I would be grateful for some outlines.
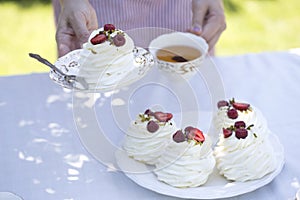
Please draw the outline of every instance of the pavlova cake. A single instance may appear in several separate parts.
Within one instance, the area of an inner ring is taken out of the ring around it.
[[[215,160],[211,146],[212,142],[208,136],[203,134],[203,132],[196,128],[189,126],[183,130],[179,130],[174,133],[172,142],[168,145],[159,159],[156,165],[154,172],[159,180],[175,187],[183,188],[188,187],[196,187],[204,184],[213,170],[215,165]]]
[[[169,113],[158,111],[152,111],[148,108],[144,113],[140,113],[135,120],[131,122],[126,135],[123,146],[128,155],[136,160],[140,161],[147,164],[155,164],[171,140],[173,134],[177,129],[175,123],[172,119],[173,115]]]
[[[102,28],[93,31],[90,36],[87,43],[83,44],[83,50],[80,55],[79,63],[81,67],[80,66],[79,76],[84,78],[88,85],[90,89],[96,88],[97,84],[101,84],[101,87],[109,86],[118,84],[122,79],[126,78],[126,76],[134,67],[134,52],[135,46],[133,40],[123,31],[118,29],[112,24],[105,24]]]
[[[234,102],[228,103],[232,105],[223,102],[221,107],[219,102],[219,116],[222,120],[222,127],[219,136],[218,142],[214,150],[214,154],[217,162],[217,167],[221,175],[224,175],[228,180],[239,181],[246,181],[258,179],[275,170],[276,166],[276,159],[273,147],[270,142],[269,139],[271,133],[264,121],[259,121],[259,119],[253,110],[250,110],[250,105],[244,103],[235,105]],[[234,118],[232,118],[230,110],[236,109],[236,113],[232,111]],[[224,112],[227,111],[227,117],[224,117]],[[231,105],[234,108],[230,108]],[[219,119],[214,119],[220,121]]]

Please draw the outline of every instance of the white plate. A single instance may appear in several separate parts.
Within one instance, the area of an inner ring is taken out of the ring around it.
[[[120,150],[116,151],[116,159],[119,166],[122,171],[132,180],[139,185],[143,187],[161,194],[177,197],[183,198],[196,199],[213,199],[231,197],[247,193],[255,190],[271,182],[281,171],[283,167],[284,163],[284,151],[282,146],[278,138],[275,134],[270,134],[270,138],[271,144],[275,147],[275,152],[277,160],[277,166],[275,170],[271,173],[258,180],[243,182],[230,182],[226,180],[223,176],[219,175],[216,168],[213,173],[208,180],[207,183],[199,187],[193,188],[176,188],[159,181],[158,180],[153,172],[149,172],[154,168],[144,164],[136,161],[131,158],[129,158],[125,152]],[[140,173],[132,173],[137,170]]]
[[[134,60],[132,64],[134,67],[130,71],[122,73],[124,77],[119,81],[114,81],[119,79],[111,75],[111,80],[112,80],[111,84],[101,84],[101,79],[95,88],[83,89],[82,85],[77,82],[71,83],[65,80],[64,76],[52,70],[50,72],[50,78],[56,83],[66,88],[71,89],[81,90],[93,92],[101,92],[119,89],[132,83],[140,79],[145,76],[147,72],[154,64],[154,60],[152,55],[146,50],[142,48],[138,47],[133,50]],[[58,68],[67,75],[71,75],[80,76],[80,63],[79,65],[80,54],[83,50],[81,49],[72,51],[59,59],[53,64]],[[84,77],[80,78],[84,80]]]

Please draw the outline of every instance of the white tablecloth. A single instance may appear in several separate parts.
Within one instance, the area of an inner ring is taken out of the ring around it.
[[[72,92],[64,90],[49,79],[48,74],[31,74],[27,75],[0,77],[0,166],[0,192],[12,192],[26,200],[49,199],[171,199],[175,198],[162,195],[143,188],[133,182],[122,173],[104,165],[87,151],[79,137],[74,119],[73,104],[74,97]],[[252,192],[232,198],[245,200],[254,199],[294,199],[296,191],[300,188],[300,161],[299,157],[300,149],[300,56],[289,52],[269,52],[265,53],[226,57],[218,57],[213,60],[221,78],[227,99],[233,97],[248,101],[260,109],[268,121],[269,127],[279,138],[285,150],[285,165],[281,173],[269,184]],[[202,80],[194,77],[190,82],[192,87],[195,91],[200,108],[204,110],[211,106],[208,101],[213,95],[209,88],[215,80]],[[156,100],[149,100],[144,90],[148,90],[147,85],[130,96],[132,100],[128,106],[134,110],[130,115],[135,115],[135,108],[142,108],[149,101],[154,104]],[[101,96],[95,100],[99,109],[94,112],[108,113],[111,108],[108,93],[107,96]],[[161,100],[157,98],[158,105],[167,102],[164,106],[167,110],[177,111],[175,107],[182,102],[169,103],[168,99]],[[108,114],[98,118],[109,123],[111,116]],[[119,134],[112,135],[111,141],[118,143]],[[149,95],[155,94],[159,98],[161,91],[150,91]],[[156,82],[158,78],[153,71],[151,80]],[[145,101],[142,103],[137,100],[143,99],[143,93]]]

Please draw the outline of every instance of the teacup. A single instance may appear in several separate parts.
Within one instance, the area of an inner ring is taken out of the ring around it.
[[[191,33],[177,32],[172,33],[164,34],[157,37],[156,39],[152,40],[149,46],[149,50],[154,57],[159,68],[170,75],[180,76],[186,79],[188,79],[194,75],[197,71],[197,69],[201,64],[205,58],[207,54],[208,50],[208,45],[205,40],[201,37]]]

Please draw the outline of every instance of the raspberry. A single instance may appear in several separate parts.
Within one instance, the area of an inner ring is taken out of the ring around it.
[[[90,40],[93,45],[95,45],[105,42],[107,38],[106,39],[106,35],[102,34],[98,34],[96,35]]]
[[[117,35],[113,37],[113,42],[115,46],[120,47],[118,46],[123,46],[125,43],[126,42],[125,37],[121,34],[117,34]]]
[[[238,117],[238,113],[236,109],[231,109],[227,111],[227,116],[231,119],[236,119]]]
[[[229,103],[227,101],[223,100],[219,101],[217,104],[218,109],[219,108],[227,106],[229,106]]]
[[[185,137],[182,131],[180,130],[179,130],[174,134],[173,135],[173,140],[178,143],[183,142],[185,141]]]
[[[235,128],[246,128],[246,125],[244,121],[236,121],[234,125]]]
[[[147,130],[152,133],[156,132],[159,128],[159,125],[154,121],[152,120],[148,122],[147,126]]]
[[[223,132],[224,138],[227,138],[231,136],[232,134],[232,130],[223,128]]]
[[[238,128],[237,130],[236,128],[235,134],[236,138],[240,139],[244,139],[248,136],[248,132],[247,129],[243,128]]]
[[[156,112],[155,111],[154,116],[158,121],[163,122],[167,122],[174,117],[173,116],[171,113]]]
[[[104,27],[104,31],[114,31],[115,30],[115,26],[112,24],[105,24]]]

